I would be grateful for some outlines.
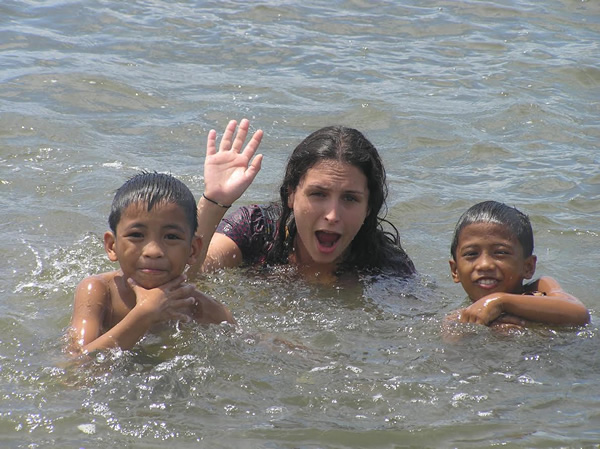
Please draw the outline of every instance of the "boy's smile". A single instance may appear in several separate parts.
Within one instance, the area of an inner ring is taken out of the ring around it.
[[[523,248],[515,237],[509,234],[505,226],[494,223],[474,223],[464,227],[460,233],[456,253],[456,260],[450,260],[451,275],[455,283],[461,283],[469,298],[474,302],[487,295],[495,292],[522,293],[522,280],[531,278],[535,272],[536,256],[524,257]]]
[[[153,206],[152,210],[148,212],[146,203],[137,203],[129,205],[123,212],[116,230],[116,236],[111,232],[105,233],[105,247],[110,260],[118,261],[125,277],[134,279],[138,284],[147,289],[155,288],[164,284],[182,274],[187,264],[192,262],[198,252],[198,245],[187,222],[183,208],[175,203],[163,202]]]

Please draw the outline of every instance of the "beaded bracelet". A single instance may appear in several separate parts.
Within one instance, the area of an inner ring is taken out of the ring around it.
[[[205,199],[211,203],[212,203],[223,208],[227,209],[231,207],[231,205],[225,205],[218,202],[209,198],[203,193],[202,195],[204,199]]]

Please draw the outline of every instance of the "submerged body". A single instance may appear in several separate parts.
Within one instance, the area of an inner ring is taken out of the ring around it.
[[[589,323],[589,312],[579,299],[564,291],[555,279],[545,276],[527,284],[523,284],[524,280],[532,278],[535,272],[537,259],[533,253],[533,235],[528,218],[517,210],[496,202],[489,201],[475,205],[465,213],[457,225],[451,251],[450,270],[454,282],[461,284],[473,304],[450,315],[447,319],[490,326],[526,326],[532,322],[556,325],[583,325]]]
[[[195,221],[195,201],[187,189],[182,187],[188,197],[188,208],[194,208],[191,214],[169,196],[172,178],[167,175],[145,174],[133,178],[126,184],[123,192],[117,192],[109,221],[114,229],[104,234],[104,246],[110,260],[119,263],[121,269],[88,277],[81,281],[76,289],[70,329],[70,350],[75,353],[111,348],[130,349],[156,324],[174,320],[195,321],[205,323],[235,322],[229,310],[217,301],[200,292],[192,285],[185,283],[184,271],[187,265],[193,263],[202,243],[194,237]],[[151,198],[144,198],[143,192],[150,192]],[[163,187],[164,195],[156,194]]]
[[[248,131],[248,120],[242,120],[234,140],[233,136],[237,125],[235,121],[229,123],[217,152],[215,132],[209,134],[205,167],[205,193],[198,204],[199,235],[208,247],[202,252],[190,272],[211,271],[221,268],[239,266],[249,261],[271,264],[291,264],[308,277],[318,276],[332,280],[344,270],[382,270],[404,276],[416,273],[414,265],[401,247],[397,230],[379,214],[384,208],[387,191],[385,171],[375,147],[357,130],[343,127],[326,127],[312,133],[297,146],[288,161],[280,192],[272,238],[268,237],[263,246],[248,246],[243,242],[256,240],[254,223],[251,219],[246,222],[239,220],[245,212],[235,211],[233,220],[227,217],[223,220],[227,207],[237,200],[250,184],[260,168],[262,156],[258,155],[250,164],[263,134],[258,130],[242,151],[242,147]],[[389,224],[392,231],[383,231],[383,223]],[[259,254],[247,254],[250,247]],[[258,206],[262,211],[267,206]]]

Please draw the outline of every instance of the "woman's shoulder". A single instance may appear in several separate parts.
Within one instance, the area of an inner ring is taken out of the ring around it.
[[[414,263],[402,247],[400,243],[399,238],[393,239],[389,237],[388,233],[381,232],[381,267],[384,272],[402,276],[409,276],[417,273]]]
[[[275,228],[277,221],[281,214],[281,207],[276,203],[264,205],[254,204],[239,207],[229,215],[222,220],[217,229],[218,232],[227,233],[231,232],[233,229],[246,228],[247,231],[252,233],[265,231],[268,233]]]
[[[224,234],[233,240],[241,251],[245,262],[252,263],[260,262],[271,247],[277,232],[277,226],[278,220],[281,214],[281,207],[276,203],[263,205],[255,204],[240,207],[227,217],[223,219],[217,228],[217,232]]]
[[[230,214],[223,219],[226,221],[237,221],[241,220],[246,221],[255,221],[260,219],[273,220],[277,220],[281,214],[281,206],[277,203],[270,203],[268,204],[254,204],[241,206],[236,209]]]

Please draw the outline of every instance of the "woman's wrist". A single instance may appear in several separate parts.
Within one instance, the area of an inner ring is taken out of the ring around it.
[[[229,209],[231,206],[231,204],[224,204],[214,199],[209,197],[203,193],[202,196],[202,198],[208,202],[225,209]]]

